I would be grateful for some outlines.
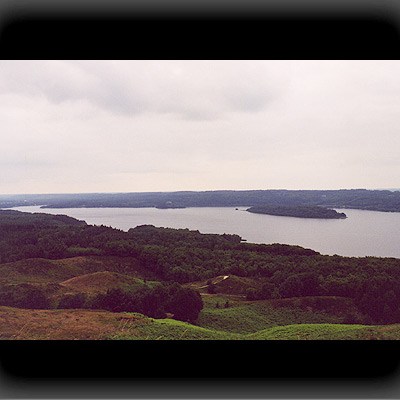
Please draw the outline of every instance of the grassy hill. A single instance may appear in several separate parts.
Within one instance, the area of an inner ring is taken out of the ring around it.
[[[65,259],[51,260],[40,258],[36,258],[21,260],[15,262],[0,264],[0,284],[28,282],[33,283],[55,282],[60,283],[66,280],[85,274],[104,271],[109,271],[127,275],[131,277],[145,279],[155,279],[154,274],[144,268],[136,258],[130,257],[108,256],[80,256]]]
[[[400,339],[400,324],[378,325],[355,324],[353,320],[361,315],[352,298],[341,296],[316,296],[294,297],[250,301],[245,295],[249,289],[259,290],[269,279],[261,276],[247,277],[232,274],[216,275],[206,280],[190,282],[183,285],[201,292],[203,307],[195,321],[184,322],[169,318],[152,318],[138,313],[116,312],[85,308],[87,303],[81,303],[80,308],[60,309],[61,300],[71,295],[84,295],[90,298],[111,289],[129,289],[134,291],[144,287],[155,287],[160,278],[134,256],[97,256],[93,255],[51,260],[42,258],[32,258],[0,264],[0,286],[3,304],[0,308],[0,339],[68,339],[185,340],[331,340]],[[25,309],[24,303],[17,308],[4,301],[8,293],[15,293],[17,297],[30,299],[30,296],[44,296],[48,301],[45,305],[31,309]],[[210,294],[210,284],[214,289]]]
[[[261,278],[250,278],[231,275],[219,275],[205,281],[192,282],[185,285],[202,293],[203,307],[197,319],[191,323],[168,319],[156,319],[135,313],[115,313],[102,310],[76,309],[57,309],[57,303],[64,295],[75,294],[95,295],[114,288],[143,287],[145,281],[150,287],[156,282],[147,280],[150,276],[135,258],[111,256],[109,257],[89,256],[57,260],[29,259],[0,265],[0,282],[2,287],[22,292],[37,288],[51,300],[51,309],[26,309],[0,306],[0,339],[108,339],[229,340],[366,339],[398,339],[400,335],[400,325],[376,326],[345,324],[348,314],[357,315],[358,311],[352,299],[338,296],[316,296],[247,301],[245,294],[248,288],[259,288],[265,281]],[[209,284],[214,284],[215,295],[208,293]]]
[[[220,294],[216,295],[204,295],[203,298],[204,307],[195,323],[197,325],[205,328],[235,333],[253,333],[271,327],[293,324],[328,323],[337,324],[342,323],[345,316],[349,312],[354,311],[354,306],[350,299],[335,298],[331,299],[326,298],[321,300],[322,305],[318,307],[312,308],[307,305],[313,302],[318,303],[318,299],[307,299],[304,303],[301,298],[287,299],[283,306],[279,306],[279,301],[274,300],[250,301],[239,299],[235,296],[224,296]],[[325,303],[337,303],[337,307],[329,309],[325,305]]]
[[[337,324],[295,324],[279,326],[274,326],[251,333],[237,333],[208,328],[170,319],[153,319],[137,313],[115,313],[99,310],[29,310],[0,306],[0,323],[1,327],[0,336],[1,340],[102,340],[238,340],[400,340],[400,324],[385,326],[376,326]]]
[[[82,294],[86,298],[90,298],[99,293],[105,293],[109,289],[124,288],[136,285],[143,285],[144,279],[151,285],[153,281],[148,281],[155,276],[145,270],[137,259],[130,257],[106,256],[82,256],[56,260],[50,260],[39,258],[27,259],[9,263],[0,264],[0,303],[7,306],[30,307],[31,302],[34,308],[57,308],[63,296]]]
[[[141,280],[117,273],[105,271],[88,274],[82,275],[72,278],[60,283],[61,286],[83,293],[105,293],[108,289],[121,288],[128,285],[132,285],[144,282]]]
[[[72,309],[32,310],[0,306],[0,339],[76,339],[167,340],[289,340],[308,339],[313,340],[328,339],[400,339],[400,325],[375,326],[343,324],[344,318],[349,312],[356,313],[357,309],[350,298],[327,296],[249,301],[241,294],[248,287],[259,285],[259,280],[232,276],[218,276],[210,280],[221,293],[211,294],[206,293],[207,282],[195,282],[187,285],[204,290],[202,295],[204,307],[201,311],[197,320],[192,323],[177,321],[173,319],[156,319],[135,313],[115,313],[102,310]],[[92,294],[127,285],[143,285],[143,280],[137,277],[122,274],[108,271],[99,271],[81,275],[56,283],[52,278],[58,280],[66,274],[79,273],[97,267],[101,269],[106,265],[95,258],[87,259],[83,257],[70,260],[51,261],[47,260],[25,260],[28,264],[19,262],[5,265],[8,270],[13,266],[20,272],[19,279],[27,275],[29,282],[7,284],[15,287],[36,286],[42,288],[48,296],[54,300],[68,293],[81,293]],[[26,269],[29,264],[37,273],[28,275]],[[36,282],[30,281],[36,276]]]
[[[400,339],[400,325],[393,325],[389,327],[345,324],[302,324],[300,325],[290,325],[282,326],[261,330],[248,336],[249,339],[258,340],[386,340],[384,339],[396,340]]]
[[[244,297],[248,288],[258,288],[262,286],[263,279],[241,277],[233,275],[221,275],[204,281],[192,282],[185,285],[199,291],[201,293],[207,293],[209,284],[213,284],[214,288],[218,293],[222,293],[241,296]]]

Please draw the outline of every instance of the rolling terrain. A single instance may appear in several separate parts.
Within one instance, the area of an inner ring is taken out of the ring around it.
[[[226,315],[225,309],[220,309],[217,313],[213,308],[213,304],[209,304],[205,307],[204,312],[210,314],[195,324],[179,321],[172,319],[156,319],[135,313],[117,313],[101,310],[97,311],[77,309],[63,310],[31,310],[0,306],[0,324],[2,328],[0,334],[0,340],[162,340],[400,340],[400,324],[394,324],[389,326],[308,322],[299,323],[299,319],[293,321],[295,313],[300,314],[296,308],[288,310],[292,315],[279,313],[262,314],[264,319],[251,325],[266,309],[255,307],[247,318],[243,318],[243,313],[247,307],[243,305],[232,311],[229,319]],[[237,324],[240,319],[245,329],[241,332]],[[302,315],[303,321],[307,320],[307,315]],[[218,324],[218,319],[224,325]],[[309,322],[313,319],[310,315]]]
[[[204,234],[186,229],[159,228],[149,225],[138,226],[126,232],[111,227],[90,225],[67,216],[0,211],[0,339],[208,339],[228,340],[301,339],[398,339],[400,316],[400,260],[394,258],[325,256],[311,249],[288,245],[243,243],[239,235]]]
[[[131,285],[151,285],[157,281],[148,281],[139,265],[133,260],[118,257],[104,258],[93,256],[56,260],[34,259],[0,265],[1,283],[10,286],[32,285],[41,287],[52,299],[54,309],[30,309],[0,306],[0,339],[15,340],[35,339],[40,340],[104,340],[109,339],[138,340],[269,340],[396,339],[400,339],[400,324],[383,325],[344,324],[347,315],[359,312],[352,299],[338,296],[316,296],[250,301],[244,296],[249,287],[258,288],[261,280],[228,275],[217,276],[206,281],[190,282],[184,285],[198,290],[201,294],[204,306],[196,320],[189,323],[169,318],[152,318],[139,313],[117,312],[79,308],[75,309],[56,309],[55,305],[64,295],[82,293],[88,295],[105,292],[111,288],[121,288]],[[208,293],[209,284],[213,284],[214,293]],[[111,264],[114,271],[106,270]]]

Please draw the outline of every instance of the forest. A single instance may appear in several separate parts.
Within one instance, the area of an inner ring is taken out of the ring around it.
[[[237,207],[241,206],[248,207],[268,205],[319,206],[330,208],[345,208],[392,212],[400,212],[400,191],[355,189],[343,190],[249,190],[235,191],[231,190],[211,191],[148,192],[126,193],[91,193],[87,194],[5,195],[0,195],[0,208],[35,205],[45,208],[107,207],[156,207],[161,209],[170,208],[197,207]]]
[[[90,225],[70,217],[44,214],[34,214],[3,210],[0,213],[0,273],[6,273],[9,263],[20,260],[39,258],[54,260],[80,256],[116,256],[134,259],[158,281],[165,285],[150,290],[145,288],[141,292],[144,298],[149,295],[163,299],[150,311],[151,315],[162,314],[175,307],[174,302],[167,303],[168,294],[189,282],[207,280],[220,275],[228,275],[254,279],[258,286],[248,288],[245,294],[249,300],[276,299],[315,296],[340,296],[352,299],[363,315],[352,318],[354,323],[366,323],[385,324],[400,322],[400,259],[391,258],[326,256],[313,250],[291,245],[246,243],[237,235],[202,234],[196,230],[160,228],[149,225],[134,227],[127,232],[105,226]],[[13,286],[9,283],[1,286],[0,305],[13,305],[14,298],[24,294],[13,294]],[[110,302],[119,297],[129,311],[134,309],[128,294],[116,291],[108,293]],[[179,296],[187,296],[197,313],[201,310],[201,303],[191,291],[182,291]],[[92,306],[103,304],[108,299],[100,298]],[[116,266],[109,265],[112,271],[121,272]],[[36,297],[46,305],[40,293],[36,293]]]

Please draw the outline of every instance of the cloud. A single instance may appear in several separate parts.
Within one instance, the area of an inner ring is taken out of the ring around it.
[[[400,171],[400,136],[398,132],[400,109],[400,78],[397,61],[250,61],[173,61],[0,61],[1,180],[0,192],[131,191],[287,188],[396,187],[395,180]]]
[[[252,62],[242,61],[231,63],[224,61],[171,61],[1,61],[0,66],[0,90],[4,93],[18,93],[22,95],[43,96],[49,101],[56,104],[84,99],[106,111],[128,115],[134,115],[138,113],[172,113],[187,119],[214,119],[230,112],[254,112],[262,109],[279,94],[278,71],[274,63],[259,61]]]

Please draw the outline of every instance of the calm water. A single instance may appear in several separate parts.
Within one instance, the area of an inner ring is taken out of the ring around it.
[[[52,214],[65,214],[83,220],[90,224],[110,226],[127,231],[129,228],[144,224],[151,224],[159,227],[188,228],[192,230],[198,230],[202,233],[224,233],[237,234],[249,242],[258,243],[278,243],[298,245],[318,251],[323,254],[361,257],[366,256],[393,257],[400,258],[400,213],[391,213],[357,210],[347,210],[335,209],[339,212],[345,212],[348,218],[344,220],[307,219],[254,214],[244,211],[246,208],[215,207],[199,208],[171,209],[141,208],[83,208],[61,209],[41,209],[37,206],[16,207],[16,210],[31,212],[42,212]]]

